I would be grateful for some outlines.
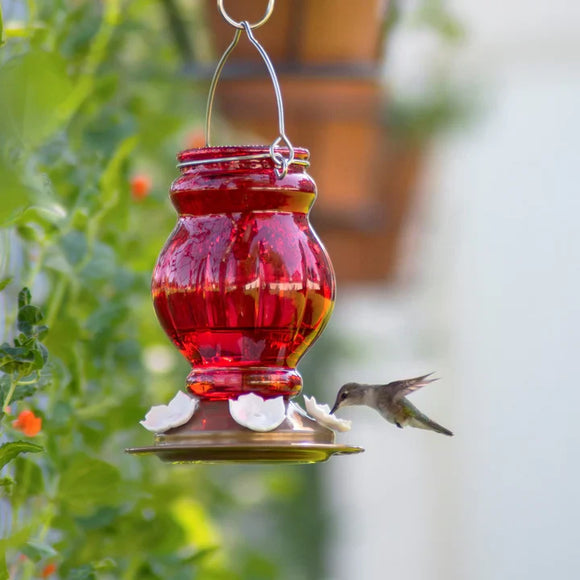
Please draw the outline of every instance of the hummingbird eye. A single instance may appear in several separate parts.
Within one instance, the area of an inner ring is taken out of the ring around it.
[[[348,394],[347,392],[343,392],[341,395],[341,398],[342,400],[347,398]]]

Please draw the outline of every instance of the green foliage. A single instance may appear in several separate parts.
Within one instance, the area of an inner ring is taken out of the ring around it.
[[[423,145],[436,134],[465,124],[475,111],[471,102],[473,97],[450,81],[449,72],[442,59],[436,58],[432,66],[424,74],[420,93],[395,87],[389,93],[389,98],[385,105],[385,122],[392,136],[405,146]],[[428,33],[437,41],[433,44],[441,49],[457,45],[465,39],[466,34],[462,23],[453,13],[446,0],[422,0],[412,3],[405,3],[400,0],[390,0],[385,22],[387,35],[401,28],[419,29]]]
[[[464,39],[465,35],[465,30],[461,23],[449,10],[446,0],[424,0],[419,6],[415,15],[415,22],[419,25],[430,27],[442,37],[450,42],[456,42]]]
[[[0,345],[0,420],[11,402],[15,402],[32,395],[38,390],[50,384],[50,375],[42,372],[48,360],[48,352],[42,341],[48,333],[48,327],[39,323],[43,321],[43,315],[39,308],[31,304],[31,295],[28,288],[23,288],[18,295],[18,308],[16,326],[18,333],[13,339],[12,344],[5,342]]]
[[[71,82],[67,74],[65,60],[57,53],[38,50],[16,56],[6,62],[0,71],[0,86],[11,87],[3,92],[0,101],[0,131],[6,138],[26,147],[32,147],[39,144],[61,126],[65,113],[62,108],[72,88]],[[68,115],[73,111],[67,111]]]
[[[0,291],[4,290],[11,282],[13,278],[10,276],[0,280]]]
[[[447,0],[420,0],[410,6],[410,21],[413,26],[430,29],[447,42],[454,43],[465,39],[465,30],[459,19],[450,11]],[[387,17],[385,21],[386,30],[389,32],[399,25],[404,13],[402,0],[390,0],[388,8]]]
[[[17,375],[22,378],[29,375],[34,371],[39,371],[45,366],[48,356],[47,348],[41,342],[49,330],[47,326],[39,324],[44,318],[39,308],[30,304],[31,295],[27,287],[20,292],[18,299],[17,328],[19,335],[13,339],[13,345],[6,343],[0,344],[0,371],[6,374]],[[4,402],[5,406],[10,402]]]
[[[430,94],[417,98],[394,99],[389,105],[386,111],[386,123],[395,136],[402,140],[418,142],[424,141],[433,135],[444,130],[448,130],[468,121],[473,112],[471,106],[462,94],[442,89],[433,89]]]
[[[166,402],[183,383],[187,370],[161,331],[153,313],[149,291],[151,268],[175,220],[165,190],[174,177],[175,152],[183,148],[184,135],[199,125],[203,107],[195,107],[198,95],[177,73],[181,64],[163,17],[164,2],[145,0],[76,0],[28,0],[26,19],[17,21],[5,8],[3,24],[6,42],[0,51],[0,323],[4,330],[0,352],[0,578],[19,580],[39,577],[46,564],[57,564],[56,578],[237,580],[253,578],[318,578],[316,543],[310,542],[300,559],[282,547],[296,548],[306,509],[313,515],[313,504],[299,512],[292,508],[309,490],[304,470],[252,470],[249,477],[265,493],[261,505],[249,504],[240,489],[249,472],[160,465],[156,459],[124,455],[124,447],[150,443],[150,436],[137,424],[151,404]],[[145,171],[155,184],[145,200],[131,197],[131,175]],[[144,367],[149,349],[166,350],[172,366],[163,370]],[[23,411],[41,429],[23,430]],[[292,521],[293,513],[301,513],[294,529],[278,523]],[[238,524],[241,532],[228,537],[227,527]],[[253,511],[264,525],[244,519]]]
[[[28,558],[32,561],[36,563],[44,559],[49,558],[53,558],[58,555],[54,549],[47,545],[39,542],[27,542],[23,548],[22,553]]]
[[[59,483],[58,494],[62,503],[72,515],[87,515],[94,511],[95,507],[110,506],[117,504],[119,499],[119,488],[121,477],[119,470],[109,463],[96,459],[84,454],[80,454],[73,457],[62,471]]]
[[[0,469],[4,467],[9,462],[22,453],[37,453],[43,450],[42,447],[33,443],[24,441],[15,441],[6,443],[0,446]]]

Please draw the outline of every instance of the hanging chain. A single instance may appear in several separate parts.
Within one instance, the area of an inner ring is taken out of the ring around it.
[[[211,124],[215,94],[222,71],[229,57],[239,42],[242,32],[245,32],[249,40],[259,53],[266,66],[272,82],[276,98],[278,113],[278,119],[279,135],[270,146],[269,155],[275,166],[275,173],[278,179],[285,177],[289,167],[294,161],[294,149],[285,132],[284,112],[283,101],[280,87],[274,67],[266,51],[254,36],[252,30],[262,26],[270,17],[274,8],[275,0],[269,0],[265,15],[261,20],[253,24],[246,21],[236,21],[229,16],[225,10],[223,0],[217,0],[218,9],[225,20],[236,29],[232,40],[219,60],[210,85],[206,110],[205,131],[205,147],[211,147]],[[179,166],[192,165],[192,162],[187,162]],[[253,158],[263,157],[261,156],[249,156]],[[286,156],[281,152],[287,150]]]

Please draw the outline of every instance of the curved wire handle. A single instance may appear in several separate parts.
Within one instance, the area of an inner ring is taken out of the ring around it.
[[[230,55],[238,43],[243,29],[246,33],[247,37],[257,50],[264,62],[271,77],[275,93],[278,111],[279,135],[270,146],[270,156],[275,165],[275,174],[279,180],[287,174],[288,168],[294,159],[294,148],[285,133],[284,112],[283,103],[280,86],[272,63],[265,50],[252,34],[252,29],[262,25],[269,17],[272,11],[274,0],[270,0],[266,16],[260,21],[253,25],[246,21],[238,23],[227,16],[223,7],[223,0],[218,0],[218,7],[228,22],[236,28],[233,39],[218,62],[215,72],[210,85],[206,110],[205,133],[205,147],[210,147],[211,120],[216,89],[223,69]],[[285,147],[289,150],[287,158],[275,148]]]

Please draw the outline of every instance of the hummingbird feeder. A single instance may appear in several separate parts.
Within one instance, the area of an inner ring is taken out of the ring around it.
[[[204,147],[183,151],[178,155],[180,175],[173,183],[169,194],[178,214],[178,222],[160,254],[153,273],[152,290],[155,309],[163,329],[193,368],[187,378],[188,395],[181,391],[170,404],[153,407],[142,424],[155,433],[154,446],[126,450],[136,454],[153,453],[168,462],[279,462],[310,463],[327,460],[333,454],[358,453],[361,448],[335,444],[335,430],[347,430],[346,422],[328,415],[328,410],[305,397],[308,413],[291,400],[302,391],[302,379],[295,366],[326,326],[333,309],[335,292],[335,277],[329,257],[310,225],[309,212],[316,196],[316,185],[308,173],[309,151],[293,146],[285,133],[283,104],[280,87],[271,61],[251,31],[267,22],[274,8],[274,0],[269,0],[265,16],[255,24],[234,21],[225,11],[222,0],[216,0],[222,16],[235,30],[234,38],[219,61],[210,86],[207,104]],[[264,61],[272,81],[278,107],[279,135],[270,146],[211,146],[210,134],[214,94],[224,65],[244,32]]]

